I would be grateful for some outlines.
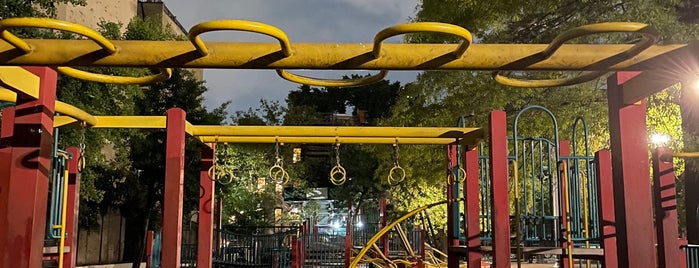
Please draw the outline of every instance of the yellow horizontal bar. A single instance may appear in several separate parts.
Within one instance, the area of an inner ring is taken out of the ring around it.
[[[699,152],[676,152],[678,153],[673,153],[673,155],[672,156],[676,158],[699,158]]]
[[[76,119],[68,116],[55,116],[54,119],[54,127],[61,127],[78,122]]]
[[[264,136],[227,136],[223,137],[209,136],[200,136],[199,138],[202,142],[207,143],[215,142],[226,143],[293,143],[306,144],[310,143],[319,144],[334,144],[339,142],[341,144],[396,144],[396,140],[400,144],[411,144],[440,145],[453,143],[457,140],[454,138],[401,138],[369,137],[286,137]]]
[[[185,124],[185,132],[190,135],[193,135],[193,133],[195,126],[190,123],[191,122],[186,121]]]
[[[21,92],[34,98],[39,98],[39,91],[40,81],[39,77],[28,71],[20,67],[6,66],[0,66],[0,87],[15,92]]]
[[[60,115],[68,116],[77,120],[77,121],[84,122],[89,126],[93,126],[97,124],[98,120],[96,117],[86,112],[85,111],[74,106],[60,101],[56,101],[55,105],[55,109],[57,113],[62,114]]]
[[[166,116],[96,116],[98,123],[91,127],[96,128],[125,128],[148,129],[162,129],[166,127]]]
[[[381,50],[381,56],[375,59],[372,53],[373,44],[311,43],[292,43],[293,53],[288,57],[279,52],[279,43],[206,42],[206,46],[211,53],[204,57],[196,52],[190,41],[112,41],[118,49],[114,54],[99,53],[103,48],[89,40],[57,40],[27,39],[26,42],[37,49],[25,55],[14,53],[15,47],[0,41],[0,65],[102,66],[159,67],[257,69],[360,69],[383,70],[421,70],[440,69],[463,70],[643,70],[660,68],[653,65],[634,65],[665,53],[684,48],[685,44],[652,46],[635,57],[612,66],[600,63],[605,60],[612,61],[615,55],[622,53],[633,46],[624,44],[564,44],[546,60],[532,64],[534,58],[547,48],[549,44],[472,44],[461,57],[443,56],[452,54],[459,44],[383,44]],[[697,58],[689,48],[687,58]]]
[[[481,133],[478,128],[449,128],[427,127],[346,127],[324,126],[221,126],[201,125],[194,127],[192,135],[197,136],[254,136],[319,137],[386,137],[394,138],[398,137],[403,138],[465,138],[469,132]]]

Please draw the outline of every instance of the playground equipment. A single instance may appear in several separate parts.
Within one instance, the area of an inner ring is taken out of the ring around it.
[[[544,242],[566,236],[566,240],[548,251],[562,257],[562,265],[569,268],[573,258],[596,258],[606,267],[644,267],[651,264],[667,267],[681,267],[674,198],[657,199],[654,212],[650,192],[665,197],[675,196],[671,165],[659,158],[674,154],[659,149],[653,157],[658,188],[653,191],[648,183],[648,167],[644,98],[673,84],[696,77],[698,66],[696,43],[656,46],[657,33],[643,23],[604,23],[584,26],[559,35],[551,44],[472,44],[470,32],[460,27],[441,23],[409,23],[386,28],[376,35],[372,44],[337,44],[291,43],[284,32],[270,25],[245,21],[216,21],[199,24],[190,29],[189,41],[112,41],[83,26],[49,19],[11,18],[0,20],[0,70],[0,100],[18,103],[15,108],[4,108],[0,157],[0,214],[4,220],[0,231],[0,267],[40,267],[46,208],[48,192],[44,184],[50,164],[50,145],[54,127],[78,124],[93,128],[126,128],[167,129],[167,152],[162,249],[162,267],[179,267],[182,218],[182,177],[185,135],[197,137],[204,143],[228,142],[251,143],[322,143],[338,145],[356,143],[395,144],[447,144],[448,173],[455,178],[447,188],[448,236],[447,267],[459,267],[461,257],[466,258],[469,267],[479,267],[483,252],[491,252],[496,267],[510,267],[511,239],[508,187],[510,177],[506,116],[502,110],[490,113],[488,165],[478,165],[478,142],[485,136],[482,130],[473,128],[297,127],[195,126],[185,120],[185,111],[176,108],[169,110],[167,116],[95,116],[55,99],[56,72],[47,67],[11,67],[16,66],[55,66],[59,72],[85,80],[113,83],[144,83],[160,81],[168,76],[168,68],[219,68],[274,69],[284,78],[311,85],[352,86],[380,80],[387,70],[496,70],[495,81],[508,85],[533,87],[570,85],[599,77],[607,72],[618,71],[607,79],[612,160],[610,151],[596,152],[594,161],[599,219],[599,249],[577,248],[574,243],[589,243],[589,219],[592,202],[587,202],[588,209],[579,209],[568,202],[574,184],[588,184],[593,177],[580,175],[577,169],[590,170],[591,155],[565,159],[562,146],[542,140],[512,140],[518,154],[518,142],[538,142],[554,158],[548,167],[550,181],[556,173],[562,181],[565,203],[537,210],[526,202],[534,195],[516,195],[519,211],[516,243],[538,236]],[[214,183],[209,177],[215,144],[202,149],[201,187],[204,193],[200,198],[198,265],[208,267],[212,262],[211,202]],[[379,75],[355,80],[322,80],[290,74],[287,69],[356,69],[379,70]],[[217,30],[235,30],[261,33],[277,39],[279,43],[204,42],[198,37],[202,33]],[[383,39],[410,32],[435,32],[455,35],[463,39],[462,44],[383,44]],[[613,45],[563,44],[571,38],[602,32],[628,32],[641,34],[639,43]],[[64,30],[84,36],[90,40],[54,40],[20,39],[6,30],[14,27],[34,27]],[[162,73],[144,77],[116,77],[93,74],[69,68],[81,66],[112,66],[162,68]],[[592,71],[582,76],[557,80],[522,81],[504,77],[500,71],[533,71]],[[546,217],[559,217],[566,225],[565,233],[537,231],[544,223],[531,224],[525,220],[556,221]],[[466,229],[463,244],[460,240],[458,184],[463,184]],[[513,159],[513,175],[532,170],[523,160]],[[480,195],[479,169],[488,173],[487,194]],[[489,236],[492,247],[481,247],[480,225]],[[487,217],[480,217],[478,198],[487,199]],[[523,190],[536,184],[536,180],[522,176]],[[580,226],[570,220],[581,212],[584,223]],[[548,197],[552,202],[558,190],[544,190]],[[657,224],[653,224],[653,213],[666,216]],[[76,224],[68,217],[65,228],[69,230]],[[574,230],[581,230],[584,235],[576,240]],[[658,243],[648,231],[656,229]],[[583,192],[582,199],[590,199],[591,194]],[[458,167],[463,168],[463,181]]]

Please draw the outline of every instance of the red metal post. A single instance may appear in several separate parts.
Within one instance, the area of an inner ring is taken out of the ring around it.
[[[611,153],[607,150],[601,150],[595,153],[595,171],[597,175],[597,189],[598,196],[597,200],[598,204],[598,216],[600,223],[601,246],[604,250],[604,255],[602,259],[602,266],[608,268],[615,268],[619,267],[617,259],[617,239],[613,188],[612,175]]]
[[[656,265],[656,253],[654,236],[652,199],[651,187],[648,178],[650,177],[649,170],[648,149],[646,126],[646,106],[644,101],[629,105],[623,104],[623,84],[629,79],[638,74],[637,72],[618,72],[607,79],[607,92],[609,111],[610,141],[612,156],[612,166],[615,212],[619,263],[620,267],[647,267]]]
[[[222,198],[218,197],[220,198],[216,198],[215,213],[215,231],[216,229],[215,236],[215,253],[217,257],[220,257],[222,253],[221,251],[222,245],[222,238],[221,234],[222,226]]]
[[[299,268],[301,267],[300,262],[300,253],[299,255],[300,245],[299,241],[298,236],[294,235],[292,236],[291,237],[291,268]]]
[[[146,255],[146,268],[151,268],[152,266],[151,260],[153,253],[154,233],[154,231],[150,230],[148,232],[147,230],[146,241],[146,251],[145,249]]]
[[[11,141],[13,133],[14,125],[15,112],[15,108],[16,107],[13,106],[2,109],[2,118],[3,118],[0,129],[0,148],[4,148],[11,144]]]
[[[352,256],[353,238],[352,240],[353,234],[353,224],[352,205],[352,201],[350,198],[348,201],[348,214],[346,226],[345,245],[345,253],[344,255],[345,259],[345,263],[343,267],[348,268],[351,261]],[[313,235],[315,237],[317,233],[317,230],[314,230]],[[315,222],[311,223],[315,226]],[[305,259],[305,253],[304,256]]]
[[[170,108],[167,113],[167,131],[166,152],[164,205],[162,233],[162,244],[161,267],[166,268],[179,268],[181,252],[180,247],[182,235],[183,197],[184,171],[185,128],[186,114],[181,108]]]
[[[489,121],[490,141],[490,155],[491,203],[493,224],[493,265],[497,268],[508,268],[511,266],[510,253],[510,234],[509,211],[508,180],[508,160],[507,137],[506,112],[497,110],[491,112]]]
[[[213,166],[216,144],[212,143],[203,145],[201,151],[200,188],[199,210],[198,217],[198,232],[197,255],[197,267],[202,268],[210,268],[212,265],[212,260],[214,211],[214,201],[215,181],[209,177],[209,169]]]
[[[2,110],[2,124],[0,130],[0,171],[5,170],[10,170],[11,166],[12,166],[11,155],[12,150],[11,145],[15,114],[15,107],[7,107]],[[10,179],[0,179],[0,216],[4,218],[7,214],[7,201],[10,197],[9,196],[10,192],[8,191],[10,183]],[[2,242],[0,242],[0,248],[4,249],[7,245]],[[2,233],[0,233],[0,241],[4,241],[5,241]],[[4,220],[0,219],[0,223],[7,224]]]
[[[467,259],[468,263],[467,267],[480,267],[480,263],[482,258],[482,254],[480,248],[480,212],[479,208],[480,186],[480,179],[478,163],[478,148],[473,148],[466,151],[465,154],[464,164],[466,173],[466,179],[464,183],[464,192],[466,223],[466,245],[468,249],[468,254]]]
[[[671,156],[669,159],[663,157],[673,154],[671,150],[667,148],[660,147],[653,150],[652,158],[653,164],[653,186],[655,206],[655,219],[657,239],[658,268],[675,267],[680,267],[680,248],[678,226],[678,221],[674,167]]]
[[[455,212],[458,214],[454,192],[455,185],[458,188],[458,183],[454,169],[458,167],[458,144],[451,144],[447,146],[447,189],[446,193],[447,203],[447,240],[449,244],[449,247],[459,245],[459,240],[455,235],[457,231]],[[449,268],[458,268],[460,256],[456,254],[449,254],[447,261]]]
[[[556,196],[553,197],[561,197],[559,202],[560,206],[561,220],[561,228],[565,230],[561,232],[563,242],[561,246],[565,249],[569,248],[568,247],[567,236],[570,231],[566,229],[568,225],[567,224],[570,219],[570,211],[566,213],[568,205],[568,200],[565,199],[564,190],[569,189],[569,185],[564,183],[563,176],[563,172],[568,172],[568,170],[564,170],[564,164],[559,166],[559,188],[558,186],[559,193],[552,193]],[[559,155],[562,158],[570,155],[570,142],[566,140],[561,140],[558,145]],[[568,255],[566,250],[559,258],[559,266],[565,268],[569,268],[569,260]],[[566,166],[570,167],[570,162]],[[570,179],[570,175],[568,178]],[[569,181],[566,183],[570,183]],[[561,160],[564,161],[568,160]],[[569,194],[570,197],[570,191]]]
[[[0,170],[0,186],[7,187],[0,191],[7,193],[0,195],[0,240],[0,267],[25,268],[42,267],[42,261],[48,194],[48,177],[51,166],[53,125],[57,75],[55,71],[46,67],[26,67],[25,69],[40,77],[39,99],[19,93],[17,97],[12,141],[9,145],[9,157],[2,158],[10,162],[10,168]]]
[[[386,218],[387,218],[387,200],[385,197],[380,199],[380,229],[382,229],[386,226],[387,222]],[[389,241],[388,236],[389,235],[385,234],[381,237],[380,243],[384,256],[388,256],[389,248]]]
[[[687,255],[686,248],[688,244],[688,240],[683,238],[678,240],[681,248],[679,256],[679,268],[687,268]]]
[[[79,203],[80,199],[79,195],[80,191],[80,174],[78,161],[82,157],[80,148],[74,147],[67,148],[67,152],[72,155],[72,159],[68,163],[68,169],[69,173],[68,182],[68,196],[67,201],[66,228],[67,232],[65,244],[70,247],[70,251],[65,255],[63,267],[68,268],[73,268],[76,266],[77,254],[79,207]]]

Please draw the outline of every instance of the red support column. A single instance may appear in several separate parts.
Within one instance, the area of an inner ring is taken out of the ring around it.
[[[146,268],[152,268],[152,264],[151,261],[153,253],[154,233],[154,231],[150,230],[148,232],[147,230],[146,241],[146,251],[145,249],[146,255],[145,253],[146,261]]]
[[[80,148],[74,147],[67,147],[67,152],[72,155],[72,159],[68,163],[69,176],[68,179],[68,190],[66,222],[66,228],[67,232],[65,244],[70,247],[70,251],[65,254],[63,268],[74,268],[76,265],[77,254],[79,207],[80,175],[78,160],[82,157]]]
[[[559,166],[559,180],[560,186],[558,187],[559,193],[555,193],[554,198],[560,197],[560,209],[561,221],[560,225],[562,229],[564,229],[561,233],[563,242],[562,247],[567,250],[568,245],[567,236],[570,231],[566,229],[568,225],[567,224],[570,219],[570,210],[566,214],[566,209],[568,206],[568,200],[565,199],[565,195],[563,194],[566,189],[570,189],[569,186],[570,181],[566,182],[569,184],[563,184],[563,172],[568,172],[568,170],[564,170],[564,164]],[[562,158],[570,155],[570,142],[566,140],[561,140],[558,145],[559,155]],[[559,266],[565,268],[569,268],[569,260],[567,252],[565,249],[564,253],[560,256],[559,261]],[[569,167],[570,162],[565,165]],[[568,178],[570,179],[570,175]],[[564,161],[568,160],[561,160]],[[569,194],[570,197],[570,191]]]
[[[208,144],[202,145],[201,156],[200,183],[200,194],[198,220],[197,268],[211,268],[212,264],[213,233],[214,213],[214,201],[215,181],[209,177],[209,168],[213,167],[216,143]]]
[[[2,124],[0,130],[0,172],[4,170],[10,170],[11,166],[12,166],[11,155],[12,150],[11,145],[15,114],[15,107],[7,107],[2,110]],[[9,191],[10,179],[0,179],[0,217],[5,217],[7,214],[7,201],[9,198]],[[7,225],[6,221],[0,218],[0,225]],[[4,249],[7,245],[0,242],[0,249]],[[0,241],[1,241],[5,241],[2,234],[0,234]]]
[[[482,256],[480,245],[480,212],[479,208],[480,194],[480,180],[478,162],[478,148],[473,148],[466,151],[465,154],[464,164],[466,173],[466,179],[464,183],[464,192],[466,223],[466,244],[468,251],[467,259],[468,263],[467,267],[480,267]]]
[[[612,168],[615,210],[615,217],[617,224],[618,263],[620,267],[652,267],[656,265],[656,254],[653,222],[653,213],[651,187],[649,181],[650,176],[649,172],[648,149],[646,126],[646,106],[644,101],[629,105],[623,104],[623,83],[639,73],[625,72],[619,72],[608,78],[607,91],[609,111],[610,141],[612,156]]]
[[[300,248],[300,243],[298,238],[296,235],[292,235],[291,238],[291,268],[299,268],[301,267],[300,262],[300,256],[299,252]]]
[[[173,108],[168,110],[167,115],[167,131],[166,152],[164,205],[162,233],[162,244],[161,267],[166,268],[179,268],[180,264],[181,250],[180,251],[182,225],[183,207],[184,161],[185,138],[186,134],[185,130],[186,114],[181,108]]]
[[[668,159],[664,158],[673,153],[667,148],[656,148],[653,152],[652,160],[653,162],[653,186],[655,206],[655,219],[657,239],[658,268],[675,267],[680,267],[680,251],[676,194],[674,166],[671,157]]]
[[[0,129],[0,149],[5,147],[10,146],[13,133],[14,125],[15,111],[15,107],[13,106],[11,107],[7,107],[2,110],[2,116],[3,120]]]
[[[510,234],[509,211],[508,180],[508,160],[507,137],[506,112],[502,111],[492,111],[490,115],[489,125],[490,137],[490,156],[491,202],[493,226],[493,255],[494,267],[499,268],[508,268],[511,266],[510,253]]]
[[[46,220],[48,193],[48,177],[51,166],[53,123],[57,75],[55,71],[46,67],[27,67],[26,69],[40,78],[39,98],[35,99],[23,94],[18,94],[16,103],[12,142],[10,144],[3,160],[10,162],[9,168],[0,170],[0,187],[6,187],[0,190],[0,213],[0,267],[25,268],[41,267]]]
[[[455,199],[455,188],[458,187],[458,181],[455,172],[459,172],[453,169],[458,168],[458,144],[449,144],[447,147],[447,160],[448,158],[447,167],[447,189],[446,193],[447,203],[447,239],[449,247],[459,245],[459,241],[456,235],[458,232],[456,221],[458,216],[456,197]],[[448,268],[458,268],[460,256],[457,254],[448,254]]]
[[[613,188],[612,175],[611,153],[607,150],[601,150],[595,153],[595,171],[597,175],[597,189],[598,196],[597,200],[598,204],[598,216],[600,223],[601,246],[604,251],[604,255],[602,259],[602,266],[606,268],[615,268],[619,267],[617,257],[617,239]]]
[[[380,229],[383,229],[387,224],[387,219],[386,221],[387,215],[387,200],[385,197],[380,199]],[[388,257],[389,249],[389,241],[388,236],[389,235],[385,234],[381,237],[380,242],[380,244],[384,255]]]

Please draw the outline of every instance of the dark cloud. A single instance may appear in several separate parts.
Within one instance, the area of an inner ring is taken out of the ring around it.
[[[258,0],[254,1],[234,0],[165,0],[166,4],[186,29],[198,23],[218,19],[237,19],[257,21],[269,24],[284,30],[293,42],[341,42],[370,43],[377,32],[386,27],[408,21],[415,9],[418,0]],[[231,111],[246,110],[250,107],[257,107],[259,99],[278,100],[283,102],[289,90],[296,89],[298,85],[279,78],[273,70],[205,70],[204,75],[209,91],[205,96],[205,105],[211,109],[228,100],[232,100]],[[271,41],[269,37],[246,33],[225,32],[203,34],[203,40]],[[394,72],[389,75],[389,79],[407,82],[414,80],[416,72]],[[313,72],[304,74],[325,77],[337,77],[353,73],[349,71],[337,72],[327,72]],[[394,38],[388,42],[400,39]]]

